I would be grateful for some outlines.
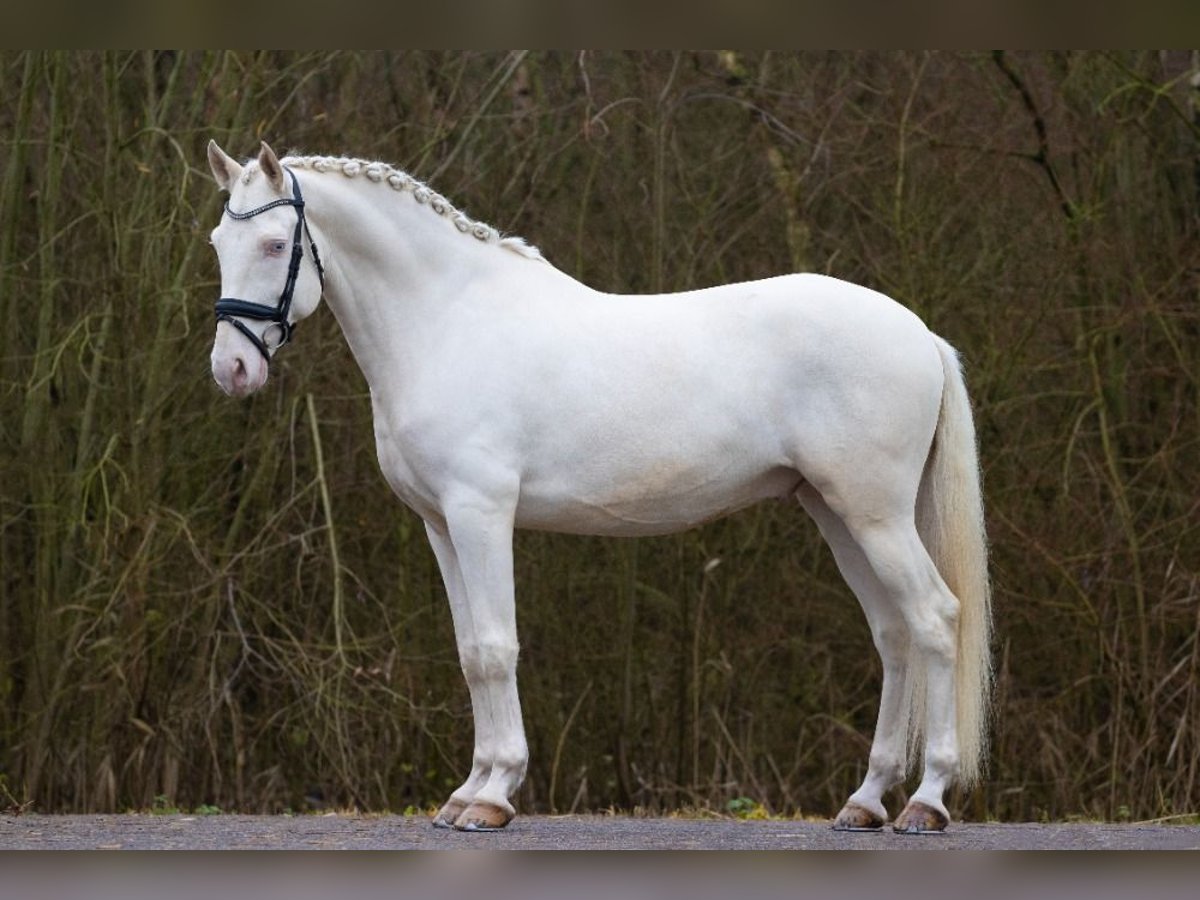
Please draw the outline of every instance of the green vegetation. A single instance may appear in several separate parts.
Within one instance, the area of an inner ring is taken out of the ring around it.
[[[978,413],[996,588],[997,723],[990,774],[979,790],[952,800],[967,818],[1017,820],[1076,816],[1137,820],[1195,815],[1200,794],[1200,127],[1192,51],[1120,53],[690,53],[592,54],[0,53],[0,60],[0,371],[0,806],[38,811],[428,809],[466,772],[473,736],[444,597],[419,521],[390,496],[375,463],[366,389],[327,310],[304,323],[261,394],[243,403],[221,397],[207,372],[218,271],[205,240],[221,209],[203,157],[208,138],[248,155],[264,137],[279,151],[347,153],[399,164],[487,222],[535,242],[555,264],[602,290],[680,290],[801,269],[874,285],[909,305],[963,352]],[[707,809],[731,815],[831,815],[864,774],[880,674],[865,623],[813,527],[796,507],[765,505],[687,535],[632,542],[522,533],[516,547],[524,705],[534,763],[517,803],[526,811]]]

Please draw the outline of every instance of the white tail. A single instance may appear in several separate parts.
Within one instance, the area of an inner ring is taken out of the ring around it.
[[[987,548],[976,437],[970,405],[957,353],[947,342],[935,335],[934,340],[942,358],[945,375],[939,420],[917,499],[917,524],[919,535],[948,588],[960,601],[955,681],[960,782],[967,787],[976,781],[985,767],[992,687],[990,586],[987,567]]]

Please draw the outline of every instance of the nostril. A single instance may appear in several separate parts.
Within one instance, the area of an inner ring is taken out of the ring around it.
[[[233,375],[233,380],[234,384],[240,387],[245,385],[248,381],[248,371],[244,360],[241,356],[234,358]]]

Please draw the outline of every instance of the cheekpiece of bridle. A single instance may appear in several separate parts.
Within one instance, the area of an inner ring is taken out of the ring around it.
[[[250,340],[269,362],[272,352],[290,341],[295,326],[289,320],[289,312],[303,254],[302,234],[307,235],[322,291],[324,286],[324,270],[305,218],[304,203],[299,183],[294,173],[285,167],[292,183],[292,197],[279,199],[245,212],[234,212],[226,200],[224,212],[236,220],[250,219],[276,207],[290,205],[296,209],[297,221],[293,234],[291,255],[285,285],[276,305],[272,306],[239,299],[222,297],[215,304],[216,320],[228,322]],[[281,338],[273,347],[268,347],[264,339],[270,328],[266,329],[262,339],[244,323],[241,318],[267,321],[280,328]]]

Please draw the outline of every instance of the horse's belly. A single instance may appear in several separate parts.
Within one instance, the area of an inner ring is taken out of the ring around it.
[[[516,513],[516,526],[520,528],[582,534],[622,536],[644,536],[682,531],[733,512],[764,499],[791,496],[801,480],[796,470],[780,466],[753,473],[718,473],[706,476],[664,464],[603,483],[575,483],[568,489],[563,481],[550,478],[523,483]]]

